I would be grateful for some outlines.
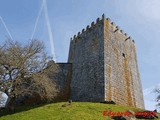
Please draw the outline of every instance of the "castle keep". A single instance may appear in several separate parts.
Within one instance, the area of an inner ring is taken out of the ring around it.
[[[64,88],[69,92],[68,97],[74,101],[90,101],[94,102],[109,101],[113,100],[116,104],[136,107],[140,108],[144,108],[144,104],[142,91],[142,87],[139,73],[136,53],[136,49],[134,40],[130,37],[122,30],[107,18],[103,14],[102,19],[98,18],[95,23],[93,22],[88,26],[72,38],[71,38],[69,51],[68,64],[70,64],[70,69],[67,73],[72,77],[66,77],[65,81],[69,86]]]

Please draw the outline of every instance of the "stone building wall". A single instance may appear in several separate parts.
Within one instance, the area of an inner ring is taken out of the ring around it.
[[[121,30],[113,22],[111,23],[110,19],[104,19],[104,62],[105,70],[104,69],[105,76],[105,97],[107,101],[112,100],[116,102],[117,104],[131,106],[140,108],[144,108],[143,98],[142,89],[139,73],[137,60],[136,51],[134,40]]]
[[[72,64],[68,63],[55,63],[54,61],[50,61],[48,64],[48,67],[51,67],[46,69],[47,70],[46,74],[56,83],[57,87],[59,90],[58,96],[56,97],[56,101],[67,101],[70,97],[70,86],[72,75]]]
[[[87,26],[87,28],[83,29],[81,33],[79,31],[78,35],[74,36],[73,41],[71,38],[69,55],[68,62],[72,64],[72,78],[70,88],[71,86],[71,96],[70,96],[73,101],[96,101],[98,102],[106,100],[108,101],[112,100],[116,102],[117,104],[137,107],[140,108],[144,108],[142,89],[138,67],[135,44],[133,39],[121,30],[112,22],[103,15],[101,20],[99,17],[96,22],[97,23],[92,22],[91,26]]]
[[[104,101],[104,69],[103,60],[104,56],[103,51],[104,51],[103,46],[103,29],[104,29],[102,20],[98,19],[97,20],[96,24],[92,22],[91,26],[87,26],[86,30],[82,29],[82,33],[78,33],[78,35],[74,37],[70,44],[70,49],[68,62],[73,64],[72,65],[72,72],[71,91],[71,99],[74,101],[98,101],[96,102]]]

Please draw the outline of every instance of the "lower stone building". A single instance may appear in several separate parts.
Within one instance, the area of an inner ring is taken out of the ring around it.
[[[103,14],[102,19],[98,18],[96,21],[91,23],[91,26],[88,26],[72,38],[71,39],[68,59],[68,63],[56,63],[62,71],[58,75],[64,78],[60,79],[57,79],[57,83],[61,88],[62,93],[65,100],[70,99],[74,101],[88,101],[92,102],[113,101],[117,104],[122,105],[131,106],[139,108],[144,108],[144,103],[142,91],[142,87],[138,67],[137,57],[136,52],[135,41],[122,30],[107,18]]]

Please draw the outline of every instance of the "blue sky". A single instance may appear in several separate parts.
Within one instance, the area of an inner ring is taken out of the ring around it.
[[[77,0],[79,1],[71,0],[47,0],[48,10],[53,36],[55,47],[56,54],[57,58],[57,62],[66,62],[67,60],[70,37],[76,34],[88,25],[90,25],[92,21],[95,21],[97,17],[101,17],[103,13],[119,26],[134,39],[136,43],[137,51],[139,66],[143,89],[146,89],[156,85],[160,84],[160,75],[159,77],[160,69],[160,63],[159,65],[160,56],[159,51],[160,53],[160,21],[160,1],[158,0]],[[0,15],[5,22],[9,30],[12,35],[14,40],[20,41],[21,43],[25,43],[29,41],[33,32],[34,25],[42,2],[41,0],[0,0]],[[44,14],[42,11],[34,37],[40,40],[44,41],[47,50],[50,55],[50,44]],[[0,24],[0,43],[4,42],[9,36],[5,30],[1,22]],[[148,96],[144,98],[147,100]]]

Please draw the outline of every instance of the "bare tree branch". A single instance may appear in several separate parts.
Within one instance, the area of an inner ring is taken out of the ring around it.
[[[49,78],[45,73],[48,61],[50,60],[50,58],[44,51],[44,47],[43,43],[37,40],[33,40],[29,43],[26,45],[22,46],[20,43],[9,40],[2,46],[0,46],[0,91],[4,91],[9,97],[10,99],[14,98],[19,98],[30,94],[31,95],[36,95],[34,94],[40,95],[41,99],[51,101],[56,95],[58,91],[54,82],[51,80]]]

